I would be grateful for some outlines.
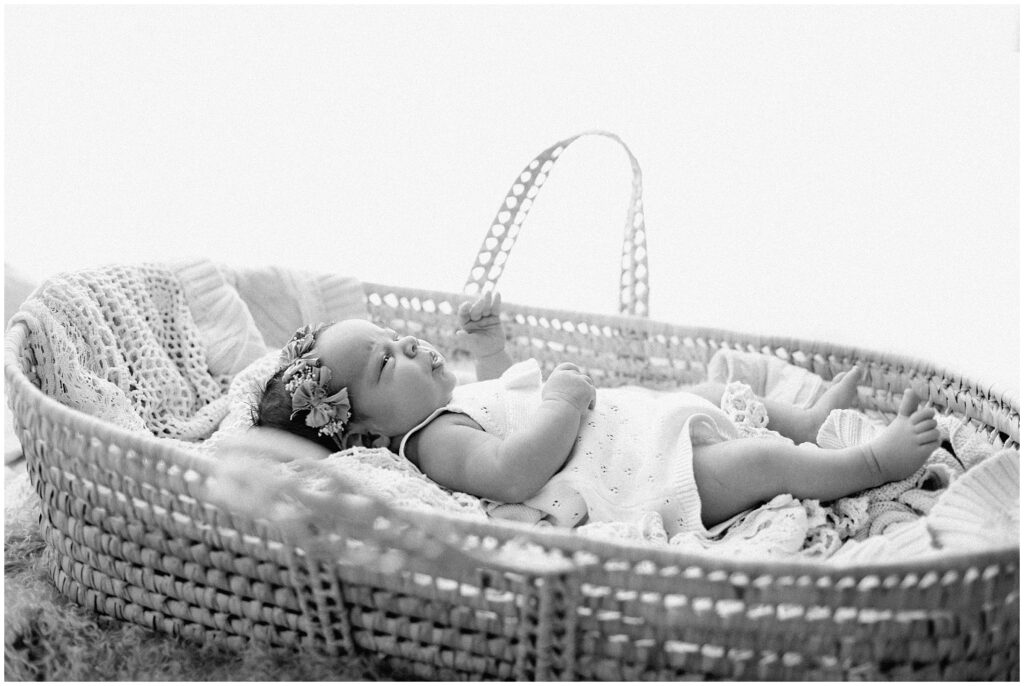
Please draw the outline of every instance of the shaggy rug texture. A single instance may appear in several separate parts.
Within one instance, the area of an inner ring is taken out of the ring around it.
[[[47,572],[43,542],[38,531],[39,505],[21,465],[9,470],[5,491],[5,569],[4,598],[5,628],[5,681],[226,681],[247,680],[270,681],[362,681],[413,680],[412,676],[395,670],[380,659],[370,656],[335,658],[280,649],[252,647],[242,651],[199,645],[88,611],[63,597],[52,583]]]

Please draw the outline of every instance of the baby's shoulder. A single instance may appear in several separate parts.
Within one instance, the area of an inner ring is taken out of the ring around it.
[[[483,431],[482,427],[468,416],[459,412],[443,412],[409,437],[405,446],[405,456],[419,466],[419,459],[424,445],[437,445],[440,441],[444,441],[459,429],[463,427]]]
[[[436,431],[443,431],[455,426],[463,426],[473,428],[479,430],[484,430],[481,426],[469,416],[461,412],[448,411],[442,413],[424,427],[423,432]]]

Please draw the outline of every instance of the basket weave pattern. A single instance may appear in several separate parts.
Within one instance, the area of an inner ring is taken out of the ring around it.
[[[27,328],[20,323],[7,331],[5,353],[6,388],[34,486],[42,502],[42,527],[50,573],[60,592],[87,608],[177,636],[239,648],[253,641],[342,655],[369,650],[418,676],[431,679],[936,679],[1017,679],[1019,674],[1019,548],[845,568],[802,562],[718,560],[668,549],[598,541],[560,531],[432,513],[398,511],[384,503],[339,493],[339,503],[356,527],[343,545],[377,552],[360,565],[300,550],[269,523],[236,516],[203,500],[204,486],[216,469],[210,459],[170,441],[114,426],[60,404],[42,392]],[[829,378],[857,363],[868,370],[858,396],[861,407],[893,413],[905,387],[923,390],[938,410],[967,420],[996,445],[1019,445],[1019,403],[1015,398],[921,361],[821,343],[678,326],[647,319],[644,279],[632,279],[635,307],[622,298],[627,314],[607,316],[505,304],[504,317],[512,357],[536,357],[547,371],[563,360],[577,362],[602,386],[635,384],[664,389],[703,380],[710,357],[720,348],[764,352]],[[456,354],[453,320],[460,294],[364,284],[371,319],[432,341],[446,356]]]

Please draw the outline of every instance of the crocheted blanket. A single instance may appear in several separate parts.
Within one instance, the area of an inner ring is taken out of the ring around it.
[[[42,390],[60,402],[128,430],[152,433],[158,437],[193,442],[210,437],[228,413],[229,399],[226,392],[232,379],[271,348],[277,348],[304,322],[367,316],[362,285],[353,278],[268,267],[234,270],[203,259],[166,264],[111,265],[67,273],[50,278],[29,296],[11,322],[24,321],[30,329],[29,342]]]
[[[231,376],[212,369],[181,281],[171,268],[154,265],[112,266],[69,273],[48,280],[29,297],[12,321],[24,321],[30,329],[29,342],[42,392],[69,406],[126,429],[173,439],[192,441],[210,436],[227,412],[226,390]]]

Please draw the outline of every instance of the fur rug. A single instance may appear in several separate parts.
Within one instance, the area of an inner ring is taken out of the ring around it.
[[[256,646],[240,652],[212,646],[202,646],[155,632],[83,609],[60,595],[47,574],[43,543],[37,528],[39,509],[33,493],[26,497],[27,478],[23,471],[7,482],[5,502],[5,577],[4,581],[5,645],[4,681],[228,681],[245,680],[270,681],[366,681],[410,680],[414,678],[371,656],[334,658]]]

